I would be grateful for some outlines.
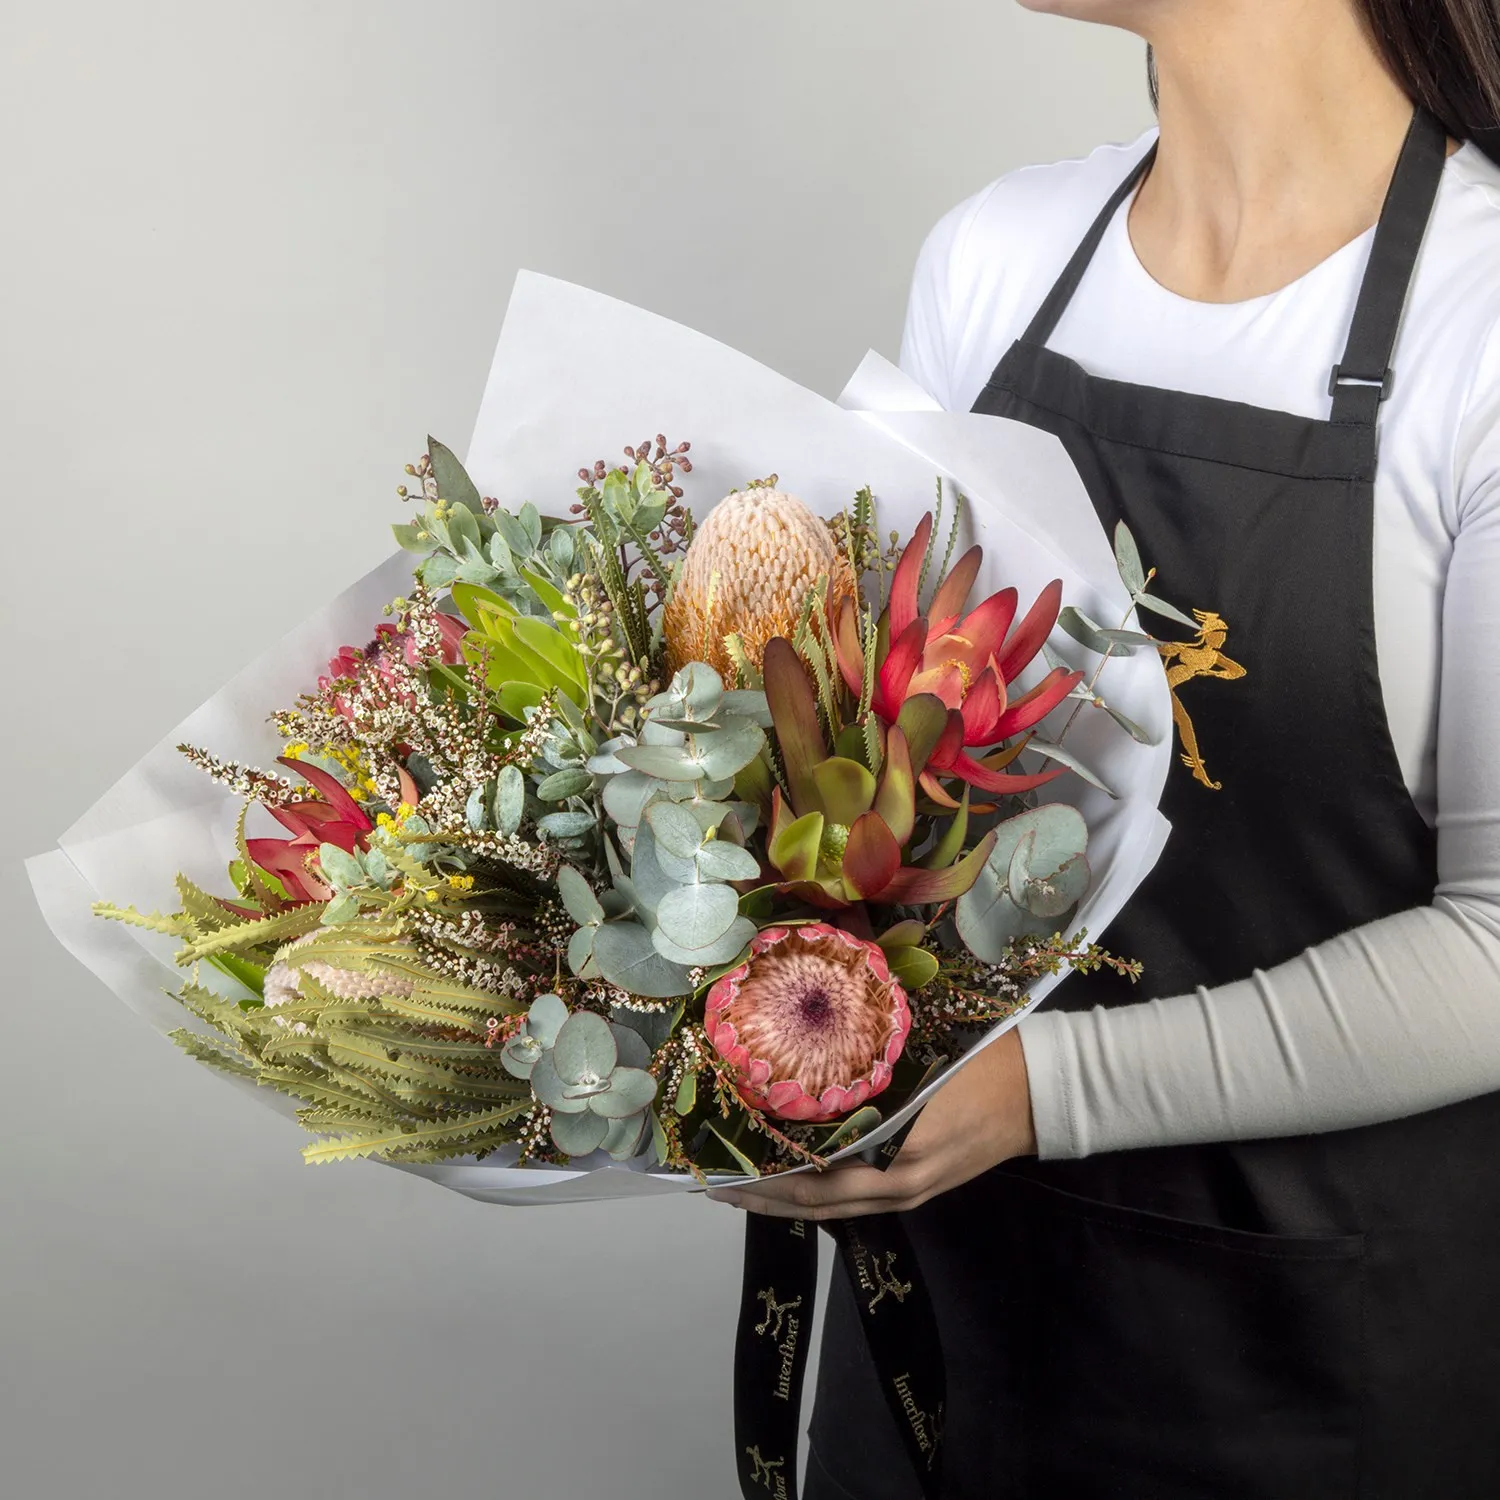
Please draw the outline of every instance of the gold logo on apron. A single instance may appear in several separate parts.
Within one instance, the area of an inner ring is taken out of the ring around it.
[[[767,1460],[760,1453],[758,1445],[745,1448],[745,1453],[751,1460],[754,1467],[749,1482],[760,1484],[774,1495],[783,1497],[786,1493],[785,1479],[779,1471],[783,1469],[785,1458]]]
[[[1228,631],[1227,623],[1215,612],[1195,609],[1191,612],[1200,623],[1196,637],[1186,641],[1159,641],[1158,649],[1164,664],[1172,701],[1173,718],[1182,748],[1180,759],[1192,772],[1195,779],[1210,789],[1219,790],[1223,784],[1209,777],[1190,716],[1178,696],[1178,687],[1193,678],[1210,677],[1231,680],[1246,676],[1246,667],[1222,654]]]

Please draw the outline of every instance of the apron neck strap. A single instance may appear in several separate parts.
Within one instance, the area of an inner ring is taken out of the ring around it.
[[[1392,373],[1389,364],[1414,267],[1438,188],[1446,155],[1447,130],[1422,106],[1416,107],[1382,209],[1343,357],[1330,374],[1333,422],[1374,425],[1381,401],[1389,394]],[[1159,142],[1154,142],[1104,206],[1024,333],[1023,342],[1044,345],[1070,302],[1113,217],[1155,161]]]
[[[1412,276],[1439,187],[1447,148],[1447,129],[1421,106],[1415,110],[1383,205],[1343,356],[1330,373],[1329,391],[1333,398],[1332,421],[1374,426],[1381,401],[1389,394],[1393,374],[1390,364]]]
[[[1068,306],[1117,210],[1148,171],[1156,157],[1159,143],[1154,140],[1151,146],[1108,200],[1032,320],[1023,337],[1025,342],[1044,346]]]

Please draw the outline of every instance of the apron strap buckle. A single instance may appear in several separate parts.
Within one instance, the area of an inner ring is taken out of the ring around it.
[[[1341,362],[1332,367],[1327,393],[1332,397],[1339,395],[1339,386],[1379,386],[1379,398],[1382,402],[1390,396],[1395,371],[1388,367],[1381,374],[1361,374],[1347,369]]]

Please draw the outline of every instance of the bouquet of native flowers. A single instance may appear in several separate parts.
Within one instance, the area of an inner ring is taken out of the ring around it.
[[[889,1138],[962,1061],[1075,969],[1136,966],[1091,942],[1146,874],[1166,835],[1157,804],[1170,753],[1170,694],[1137,608],[1168,613],[1124,530],[1107,539],[1059,446],[1019,425],[919,411],[891,368],[866,361],[867,412],[840,409],[701,335],[575,287],[524,276],[513,299],[467,464],[437,441],[407,470],[396,557],[334,601],[201,707],[30,867],[44,913],[64,944],[186,1051],[301,1120],[311,1163],[373,1157],[489,1201],[525,1202],[659,1191],[818,1165]],[[641,426],[652,405],[698,443],[647,440],[569,474],[580,450]],[[774,463],[801,481],[746,477]]]
[[[1062,775],[1093,773],[1035,727],[1079,689],[1085,673],[1058,664],[1017,692],[1063,614],[1059,579],[1025,602],[1012,587],[971,599],[983,549],[954,554],[962,496],[903,538],[882,531],[868,489],[826,520],[767,478],[728,495],[697,521],[683,499],[689,448],[659,436],[589,469],[562,517],[484,499],[455,456],[436,441],[414,466],[416,516],[394,530],[415,561],[413,581],[362,647],[342,646],[314,687],[272,717],[284,745],[277,775],[183,744],[187,759],[244,799],[220,889],[177,878],[178,909],[165,914],[100,903],[97,914],[172,937],[188,976],[175,997],[198,1023],[171,1034],[193,1057],[295,1098],[313,1163],[367,1157],[421,1163],[512,1148],[517,1163],[645,1156],[666,1171],[761,1173],[812,1162],[866,1133],[962,1049],[965,1036],[1013,1013],[1039,975],[1124,960],[1065,934],[1090,878],[1085,819],[1066,801],[1030,805],[1032,792]],[[1122,629],[1102,632],[1104,649],[1147,639]],[[1040,771],[1017,768],[1027,748],[1046,758]],[[201,982],[206,967],[233,981],[229,990]]]

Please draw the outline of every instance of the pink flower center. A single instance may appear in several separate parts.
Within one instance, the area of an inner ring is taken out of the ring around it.
[[[865,1075],[884,1054],[898,1023],[890,984],[881,981],[870,967],[864,949],[825,935],[810,940],[794,929],[784,940],[756,957],[724,1013],[751,1056],[769,1064],[772,1080],[796,1080],[814,1097],[830,1086],[845,1087]]]

